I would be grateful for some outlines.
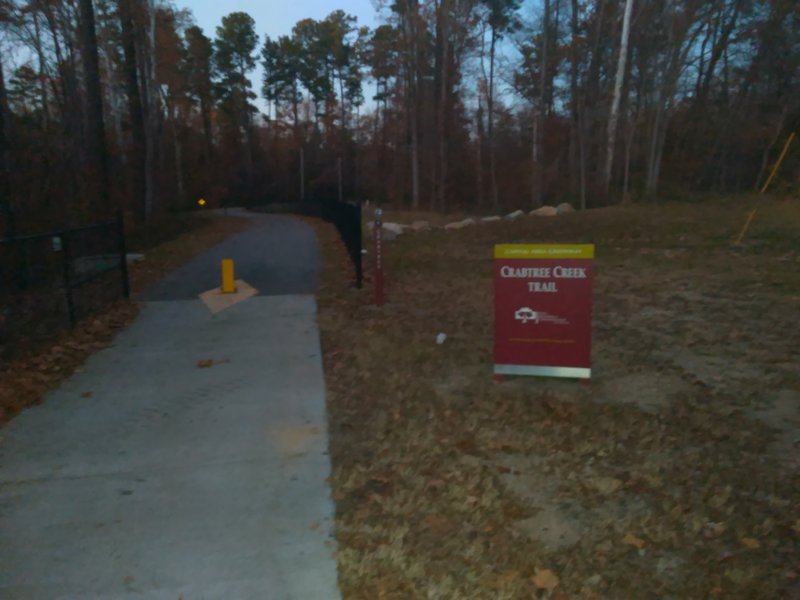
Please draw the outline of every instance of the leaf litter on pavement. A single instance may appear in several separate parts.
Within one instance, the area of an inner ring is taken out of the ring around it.
[[[797,320],[800,268],[800,212],[789,204],[766,206],[745,249],[732,250],[728,242],[744,211],[720,204],[600,209],[552,219],[529,219],[450,232],[411,233],[385,245],[389,300],[383,308],[371,306],[371,289],[357,290],[350,285],[351,266],[332,227],[318,226],[327,262],[318,298],[329,403],[340,582],[345,598],[783,598],[798,594],[798,471],[775,443],[781,433],[758,416],[800,389]],[[594,378],[588,387],[565,381],[521,378],[492,382],[492,244],[535,241],[593,242],[597,245],[594,335]],[[435,343],[440,331],[447,334],[446,344]],[[798,421],[790,433],[798,440]]]

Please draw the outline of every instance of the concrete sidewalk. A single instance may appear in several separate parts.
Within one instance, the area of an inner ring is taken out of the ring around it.
[[[314,298],[307,295],[254,296],[214,316],[198,299],[148,302],[136,322],[119,336],[112,347],[93,356],[81,372],[0,432],[0,597],[11,599],[280,599],[317,600],[339,598],[332,532],[334,512],[326,479],[329,473],[324,387]],[[210,360],[214,366],[200,368],[197,362]]]

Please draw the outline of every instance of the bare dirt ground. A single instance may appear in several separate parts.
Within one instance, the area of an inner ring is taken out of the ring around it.
[[[356,291],[348,286],[347,263],[331,228],[320,227],[328,261],[319,300],[329,398],[341,587],[346,598],[800,598],[800,205],[797,200],[764,202],[743,248],[730,247],[749,205],[740,201],[622,207],[483,225],[458,231],[406,234],[386,245],[389,303],[381,309],[370,306],[370,290]],[[588,387],[572,381],[521,378],[492,381],[492,246],[496,243],[533,243],[552,241],[596,243],[593,379]],[[449,336],[441,346],[434,339],[441,331]]]

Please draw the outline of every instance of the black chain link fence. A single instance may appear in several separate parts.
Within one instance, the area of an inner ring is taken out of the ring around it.
[[[53,331],[75,324],[101,307],[121,297],[128,298],[130,294],[127,267],[126,239],[122,217],[116,220],[83,227],[67,229],[34,235],[0,239],[0,358],[9,358],[19,342],[32,342],[52,336]]]

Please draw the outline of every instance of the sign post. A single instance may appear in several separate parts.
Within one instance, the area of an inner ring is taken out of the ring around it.
[[[495,245],[495,325],[494,374],[499,375],[527,375],[589,379],[591,375],[592,260],[594,256],[594,245],[509,245]]]

